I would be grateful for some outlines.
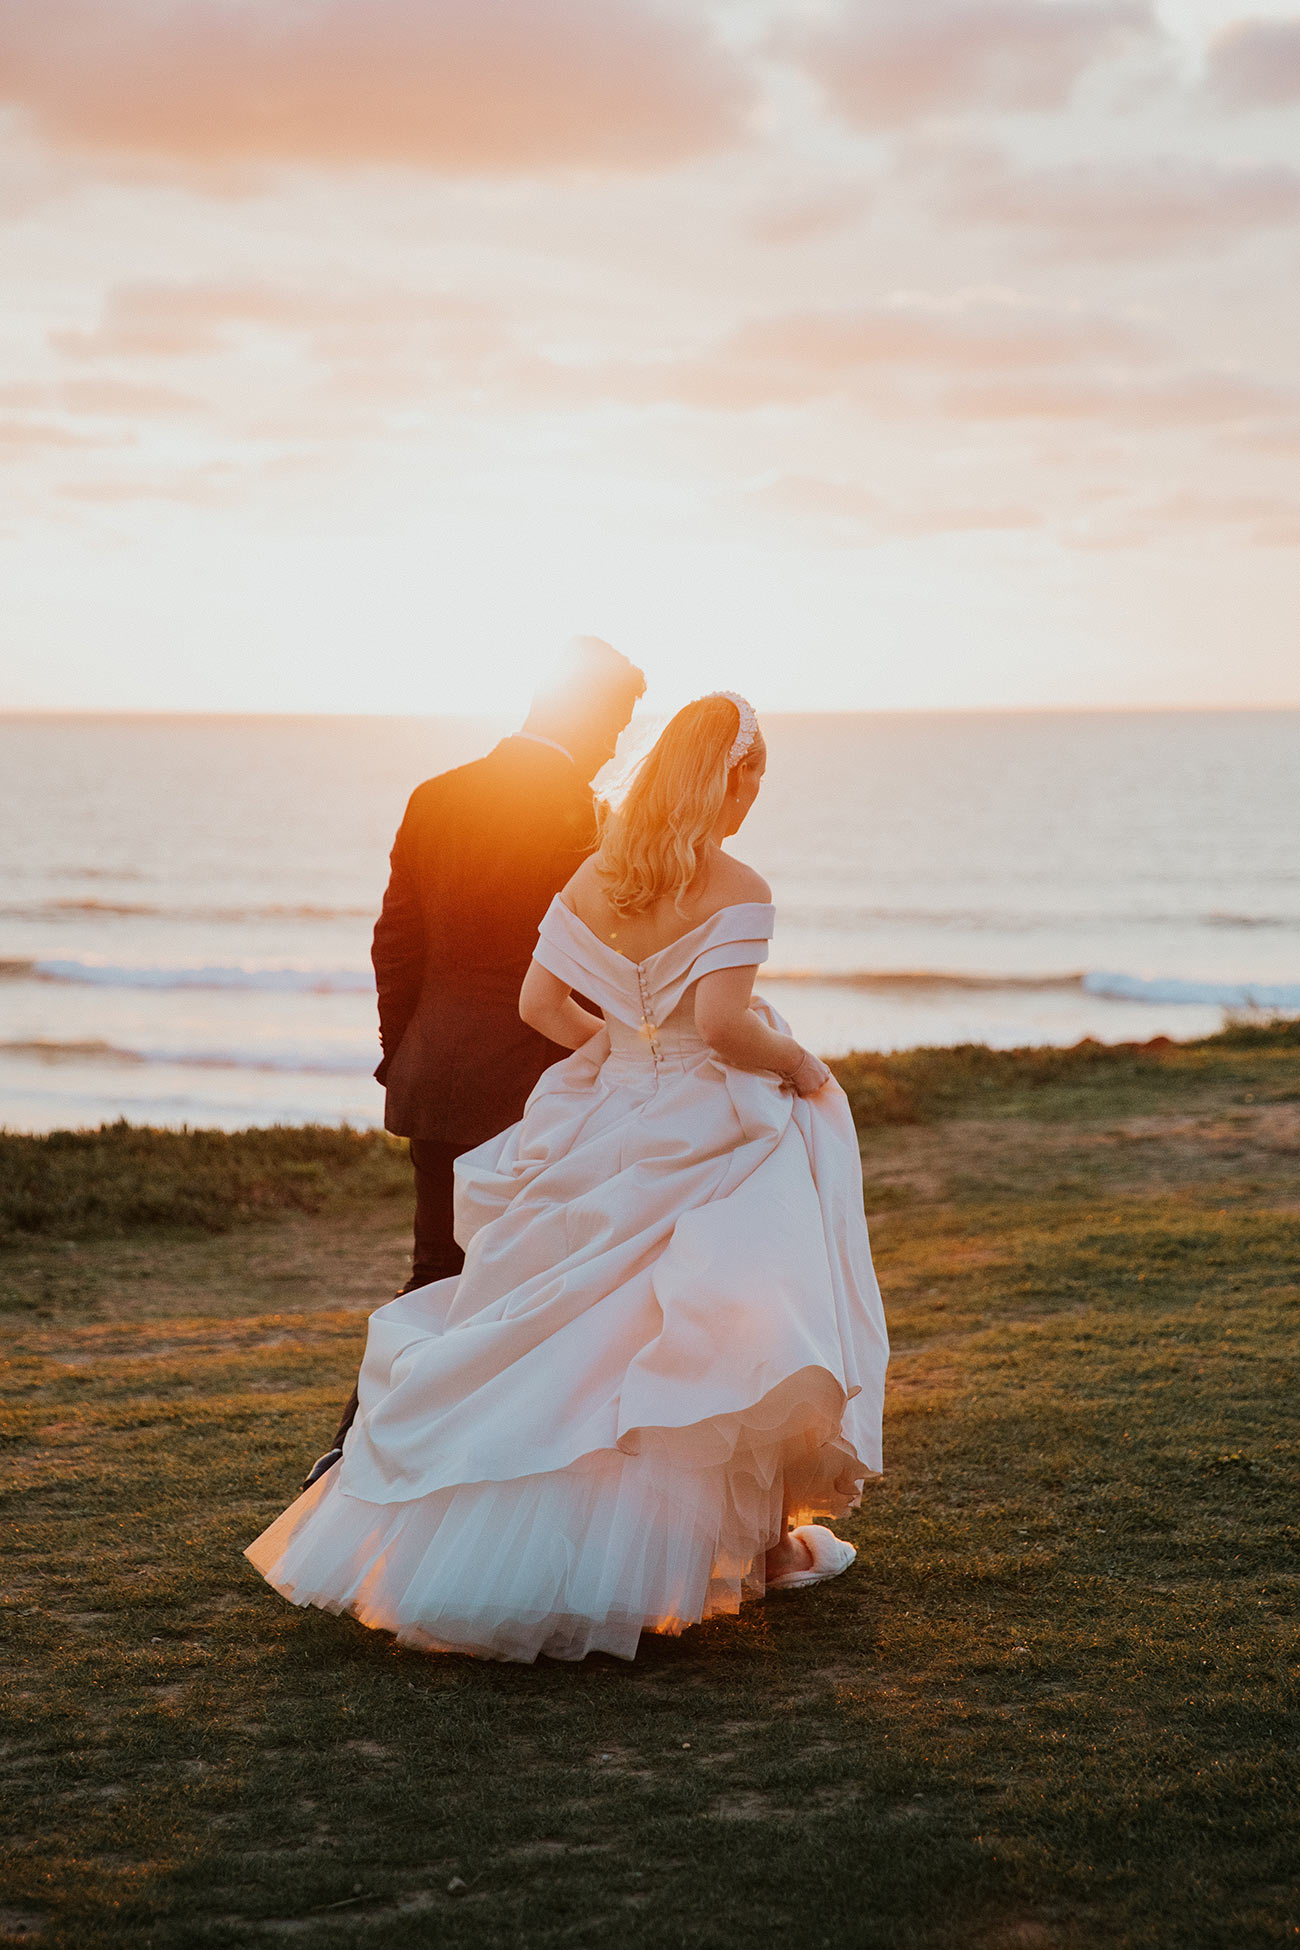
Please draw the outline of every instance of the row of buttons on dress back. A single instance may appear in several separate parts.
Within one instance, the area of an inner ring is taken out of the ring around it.
[[[636,971],[640,995],[643,1031],[645,1035],[656,1074],[662,1057],[662,1049],[658,1035],[658,1028],[651,1009],[644,970],[638,966]]]

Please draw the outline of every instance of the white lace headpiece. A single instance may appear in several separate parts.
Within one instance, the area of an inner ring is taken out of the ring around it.
[[[727,755],[727,766],[728,772],[742,761],[753,746],[758,730],[756,714],[751,704],[741,695],[732,691],[719,691],[708,695],[727,699],[737,708],[739,719],[739,729]]]

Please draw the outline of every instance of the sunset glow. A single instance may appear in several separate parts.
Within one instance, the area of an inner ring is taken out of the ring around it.
[[[0,707],[422,712],[519,709],[539,658],[575,630],[600,632],[645,665],[656,710],[708,684],[742,681],[761,709],[1300,702],[1294,619],[1300,594],[1300,20],[1290,7],[1211,0],[878,0],[654,6],[642,0],[121,0],[0,0],[0,209],[6,270],[0,386]]]

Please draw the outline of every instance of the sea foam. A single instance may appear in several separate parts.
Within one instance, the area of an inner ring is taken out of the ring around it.
[[[298,966],[231,964],[179,965],[132,965],[108,963],[93,958],[71,959],[41,959],[24,962],[10,961],[0,964],[0,973],[11,979],[22,978],[114,988],[168,990],[189,989],[252,990],[298,993],[340,993],[373,994],[375,985],[372,970],[356,968],[305,968]]]
[[[1160,1004],[1210,1004],[1233,1010],[1259,1010],[1300,1011],[1300,984],[1263,984],[1199,981],[1175,978],[1146,978],[1119,972],[1097,972],[1083,975],[1082,986],[1085,992],[1099,998]]]
[[[960,990],[986,993],[1074,990],[1102,1000],[1170,1005],[1210,1005],[1227,1009],[1300,1011],[1300,983],[1260,983],[1143,976],[1120,971],[1096,971],[1038,975],[978,974],[939,970],[782,971],[779,967],[766,971],[767,983],[856,988],[906,994]],[[374,995],[374,976],[369,968],[312,967],[238,962],[216,964],[128,965],[87,958],[0,961],[0,977],[113,988],[156,990],[228,990],[310,994]]]

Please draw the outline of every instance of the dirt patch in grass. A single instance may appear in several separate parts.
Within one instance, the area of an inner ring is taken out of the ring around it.
[[[1300,1193],[1300,1103],[1232,1103],[1190,1112],[1183,1108],[1086,1123],[1008,1116],[995,1119],[958,1116],[930,1125],[864,1132],[862,1145],[868,1214],[876,1217],[910,1204],[1046,1195],[1060,1200],[1146,1196],[1223,1183],[1226,1195],[1236,1199],[1265,1187],[1284,1200]]]
[[[226,1316],[238,1320],[268,1312],[353,1309],[366,1314],[384,1297],[396,1293],[410,1270],[409,1185],[406,1197],[334,1215],[289,1214],[273,1222],[251,1222],[239,1229],[237,1251],[226,1236],[164,1232],[118,1242],[21,1240],[0,1253],[0,1311],[46,1318],[91,1317],[122,1320],[133,1327],[145,1322],[169,1323],[198,1314]]]

